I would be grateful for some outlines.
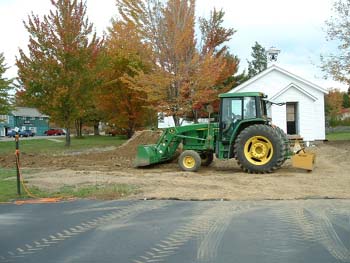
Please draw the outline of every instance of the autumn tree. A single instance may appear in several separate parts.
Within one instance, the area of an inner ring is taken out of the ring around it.
[[[248,78],[251,78],[263,71],[267,68],[267,58],[266,49],[261,45],[257,42],[255,42],[255,44],[252,48],[252,50],[251,54],[252,60],[248,62]]]
[[[214,8],[210,13],[210,15],[208,19],[201,17],[199,20],[199,25],[201,34],[200,36],[199,63],[195,72],[191,78],[193,79],[192,92],[193,102],[191,107],[194,120],[196,123],[199,109],[203,109],[205,104],[210,104],[214,106],[214,110],[218,112],[218,94],[226,92],[232,88],[235,84],[235,79],[231,77],[237,72],[239,61],[237,57],[230,53],[227,45],[226,45],[236,31],[232,28],[226,28],[222,26],[225,14],[223,10],[217,10]]]
[[[207,54],[212,52],[218,55],[222,54],[228,50],[228,46],[224,44],[230,40],[233,35],[236,31],[232,28],[226,28],[222,26],[224,19],[225,14],[223,10],[219,10],[219,11],[214,8],[210,13],[209,19],[201,17],[199,19],[199,25],[201,33],[201,54]]]
[[[70,146],[70,129],[75,121],[83,117],[86,111],[86,101],[90,99],[91,95],[91,91],[98,83],[95,64],[97,59],[101,43],[93,31],[93,25],[88,20],[86,16],[86,2],[75,0],[51,0],[53,8],[48,15],[45,15],[42,19],[32,13],[24,23],[25,27],[29,34],[28,55],[23,49],[19,49],[20,55],[17,60],[19,78],[22,83],[25,95],[24,98],[27,103],[36,107],[44,113],[50,115],[55,122],[64,126],[67,130],[66,139],[66,146]]]
[[[4,53],[0,53],[0,115],[2,114],[6,114],[9,112],[10,108],[10,97],[9,92],[11,89],[12,80],[7,79],[2,75],[6,72],[7,68],[5,62],[5,58],[3,54]]]
[[[132,23],[115,20],[109,29],[108,36],[105,42],[104,51],[104,83],[101,87],[96,97],[97,101],[98,109],[102,111],[105,115],[106,122],[110,123],[120,130],[124,130],[129,138],[133,135],[135,129],[145,126],[151,112],[146,101],[147,95],[142,89],[133,89],[127,79],[132,77],[139,71],[148,72],[151,66],[151,51],[148,44],[143,42],[139,34],[136,26]]]
[[[338,89],[331,89],[325,97],[325,111],[328,118],[331,122],[337,119],[338,116],[342,108],[343,99],[343,95],[341,91]]]
[[[26,100],[25,97],[25,92],[20,86],[18,90],[17,88],[14,99],[14,105],[17,107],[26,107],[27,105],[25,101]]]
[[[202,19],[200,22],[202,37],[200,48],[198,48],[195,33],[195,0],[169,0],[163,5],[161,1],[153,0],[117,0],[117,5],[124,22],[132,23],[137,27],[144,42],[150,44],[153,54],[151,71],[147,73],[139,71],[133,78],[129,80],[133,87],[146,92],[150,103],[156,103],[158,111],[161,111],[174,118],[175,125],[179,125],[179,118],[189,114],[196,119],[196,112],[203,102],[209,103],[211,99],[216,97],[218,90],[216,86],[220,84],[237,70],[237,63],[228,52],[224,43],[228,41],[234,33],[234,29],[226,29],[222,27],[224,12],[214,10],[208,20]]]
[[[331,18],[326,21],[327,31],[327,41],[334,41],[337,45],[337,52],[331,54],[321,55],[322,68],[327,75],[331,76],[334,80],[342,82],[346,84],[350,87],[350,15],[350,0],[338,0],[334,2],[333,9],[334,14]]]

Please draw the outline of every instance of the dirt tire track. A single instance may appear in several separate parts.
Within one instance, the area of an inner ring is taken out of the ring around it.
[[[136,263],[141,263],[162,262],[166,261],[166,258],[176,253],[186,243],[195,238],[200,238],[199,245],[197,251],[197,262],[214,262],[216,258],[218,248],[227,228],[229,225],[233,217],[247,212],[257,208],[253,205],[234,205],[232,206],[227,203],[218,201],[220,202],[214,202],[206,203],[203,205],[197,204],[192,217],[191,221],[176,230],[158,243],[153,246],[142,255],[131,262]]]
[[[298,226],[302,232],[301,233],[297,230],[295,233],[297,238],[305,239],[322,245],[334,258],[343,262],[350,262],[350,249],[346,247],[334,228],[333,223],[328,216],[329,210],[324,206],[315,206],[310,203],[307,207],[303,207],[297,204],[292,206],[287,209],[281,209],[275,210],[275,215],[286,223],[290,225]],[[347,226],[343,224],[344,227],[349,231],[350,224]]]

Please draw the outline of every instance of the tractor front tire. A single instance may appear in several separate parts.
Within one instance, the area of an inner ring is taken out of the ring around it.
[[[201,154],[200,152],[201,161],[201,165],[204,166],[209,166],[213,161],[214,156],[213,152],[202,152]]]
[[[284,156],[284,144],[279,133],[271,126],[262,124],[255,124],[248,127],[241,131],[237,137],[234,146],[234,153],[239,165],[245,172],[252,173],[270,173],[279,168],[283,164]]]
[[[201,164],[201,159],[200,155],[196,151],[190,150],[186,150],[182,152],[179,157],[178,163],[182,170],[186,171],[195,172],[200,168]]]

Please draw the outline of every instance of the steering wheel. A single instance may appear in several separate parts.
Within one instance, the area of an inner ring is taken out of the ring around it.
[[[236,121],[241,119],[241,116],[239,115],[235,115],[233,112],[231,115],[227,116],[224,122],[225,126],[223,129],[223,132],[227,132],[233,124]]]
[[[228,131],[230,128],[234,120],[234,115],[230,115],[232,116],[227,116],[224,122],[225,128],[224,126],[223,131],[224,133]]]

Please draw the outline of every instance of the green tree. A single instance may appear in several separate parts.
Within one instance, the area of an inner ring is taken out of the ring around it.
[[[248,78],[251,78],[263,71],[267,68],[267,58],[266,49],[257,42],[255,42],[255,44],[252,48],[251,57],[253,58],[252,61],[248,61]]]
[[[321,67],[325,73],[329,76],[331,76],[334,80],[342,82],[346,84],[350,87],[350,15],[350,0],[338,0],[334,2],[333,9],[333,15],[330,19],[326,21],[327,31],[327,38],[326,36],[327,41],[334,41],[337,45],[337,52],[333,52],[332,54],[321,55],[321,61],[322,65]]]
[[[250,79],[249,78],[245,70],[242,73],[235,75],[230,76],[225,82],[226,85],[230,85],[231,88],[234,88],[240,85],[246,81]]]
[[[0,115],[2,114],[6,114],[9,112],[11,104],[10,103],[10,97],[9,92],[11,89],[12,80],[7,79],[2,75],[6,72],[7,68],[5,62],[5,58],[3,54],[4,53],[0,53]]]
[[[70,129],[75,121],[81,119],[86,114],[86,101],[90,99],[91,92],[98,83],[98,77],[95,66],[98,56],[101,42],[93,31],[93,25],[88,20],[86,16],[86,2],[75,0],[51,0],[53,7],[49,14],[40,19],[37,15],[31,14],[25,23],[25,27],[30,35],[28,47],[29,51],[28,55],[20,48],[20,55],[17,59],[18,73],[24,89],[24,94],[23,98],[27,103],[36,107],[46,114],[50,115],[55,122],[64,126],[67,130],[66,141],[66,146],[70,146]]]
[[[342,107],[345,108],[350,108],[350,99],[348,94],[344,92],[343,94],[343,98]]]

